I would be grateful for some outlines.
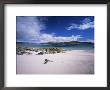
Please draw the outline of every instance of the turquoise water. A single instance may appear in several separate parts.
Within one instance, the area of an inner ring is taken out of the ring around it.
[[[82,44],[68,45],[55,45],[47,44],[43,44],[29,43],[17,43],[17,46],[20,46],[34,48],[62,48],[66,50],[94,50],[94,44]]]

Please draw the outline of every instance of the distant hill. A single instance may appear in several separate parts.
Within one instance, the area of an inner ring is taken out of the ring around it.
[[[93,45],[95,43],[91,42],[85,42],[75,41],[72,41],[68,42],[50,42],[44,43],[40,43],[38,44],[47,45],[52,45],[57,46],[58,44],[58,46],[71,45],[76,45],[80,44]],[[17,42],[17,44],[34,44],[35,45],[39,43],[34,43],[22,42]]]
[[[95,44],[92,42],[85,42],[75,41],[72,41],[68,42],[48,42],[48,44],[68,44],[72,45],[79,44]]]

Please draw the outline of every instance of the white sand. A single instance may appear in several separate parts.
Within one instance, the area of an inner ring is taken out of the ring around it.
[[[38,55],[33,54],[31,55],[17,55],[17,74],[94,74],[94,54],[93,52],[89,52],[81,50],[76,50],[72,51],[68,51],[65,53],[50,54]],[[43,64],[45,59],[48,59],[54,61],[52,62],[48,62],[47,64]]]

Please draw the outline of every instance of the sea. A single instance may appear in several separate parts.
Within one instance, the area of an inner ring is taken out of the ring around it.
[[[63,49],[68,51],[69,49],[69,51],[72,50],[87,50],[94,51],[94,43],[90,44],[80,44],[68,45],[64,44],[66,45],[52,45],[47,43],[43,44],[45,43],[40,44],[36,43],[29,43],[21,42],[17,42],[16,45],[17,46],[27,47],[32,48],[63,48]]]

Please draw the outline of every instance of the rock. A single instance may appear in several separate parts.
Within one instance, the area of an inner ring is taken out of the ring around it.
[[[49,62],[53,62],[53,61],[46,59],[45,58],[44,64],[47,64]]]
[[[39,52],[38,55],[43,55],[43,52]]]

